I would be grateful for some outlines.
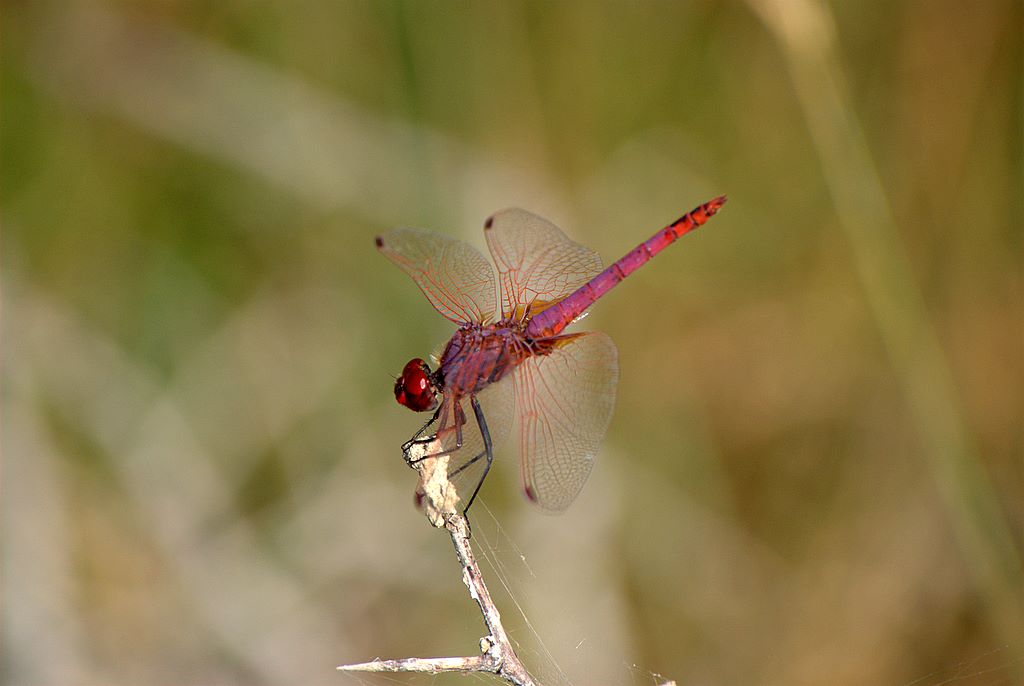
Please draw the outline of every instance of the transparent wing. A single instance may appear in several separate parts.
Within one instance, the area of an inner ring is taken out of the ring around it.
[[[490,252],[498,269],[501,291],[502,318],[525,320],[559,301],[587,282],[602,270],[601,258],[594,251],[571,240],[553,224],[542,218],[520,209],[512,208],[495,213],[485,224],[485,233]]]
[[[411,276],[437,311],[453,322],[476,322],[485,323],[493,320],[496,309],[495,296],[496,292],[493,268],[479,251],[467,243],[436,233],[410,228],[398,228],[377,237],[376,242],[379,251]]]
[[[608,427],[614,406],[618,372],[617,349],[608,336],[597,331],[560,337],[561,345],[548,355],[529,357],[512,373],[519,424],[519,445],[523,483],[527,497],[547,511],[561,511],[568,507],[578,494],[589,476],[598,450]]]
[[[453,451],[452,468],[457,467],[484,451],[482,437],[468,397],[456,398],[446,394],[444,401],[446,407],[439,416],[438,429],[438,436],[444,449]],[[507,438],[513,420],[514,394],[512,385],[506,378],[486,387],[477,394],[492,441],[492,446]],[[462,421],[461,449],[459,448],[456,427]]]

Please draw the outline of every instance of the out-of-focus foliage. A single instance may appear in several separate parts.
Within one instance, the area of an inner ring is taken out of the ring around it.
[[[431,530],[413,507],[413,479],[397,448],[421,421],[393,403],[390,377],[451,333],[405,276],[373,251],[373,234],[396,224],[424,226],[480,243],[483,218],[512,204],[541,213],[610,260],[700,201],[728,192],[726,210],[603,300],[583,325],[607,331],[619,345],[622,371],[617,411],[594,477],[568,514],[547,518],[517,496],[517,467],[503,454],[473,520],[513,636],[544,684],[648,684],[660,674],[686,684],[1020,684],[1024,420],[1022,301],[1024,11],[1013,0],[820,3],[816,0],[687,1],[683,2],[436,3],[396,2],[7,2],[2,38],[3,394],[3,681],[10,684],[345,683],[333,666],[380,656],[472,654],[482,629],[442,533]]]

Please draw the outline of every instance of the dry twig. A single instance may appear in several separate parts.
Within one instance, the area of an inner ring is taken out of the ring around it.
[[[355,672],[415,672],[436,674],[443,672],[489,672],[516,686],[537,686],[516,654],[501,623],[500,614],[490,595],[470,545],[468,523],[457,507],[459,496],[447,477],[448,456],[413,462],[420,475],[419,491],[423,493],[422,501],[427,518],[434,526],[448,531],[461,567],[463,581],[482,613],[488,632],[480,641],[481,655],[461,657],[411,658],[373,661],[339,666],[338,671]],[[414,446],[409,457],[415,461],[417,449],[421,455],[434,447],[430,446]]]

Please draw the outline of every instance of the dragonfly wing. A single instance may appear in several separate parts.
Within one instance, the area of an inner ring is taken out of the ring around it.
[[[455,323],[472,322],[484,323],[493,320],[496,308],[495,299],[495,279],[492,267],[477,249],[466,243],[440,234],[412,228],[398,228],[377,237],[376,242],[379,251],[411,276],[437,311]]]
[[[571,240],[555,225],[542,218],[520,209],[512,208],[495,213],[485,224],[485,234],[491,254],[498,268],[500,282],[502,316],[508,319],[522,320],[534,315],[565,297],[587,282],[602,270],[601,260],[596,252]]]
[[[578,494],[589,476],[599,447],[608,427],[614,406],[618,372],[617,350],[611,339],[603,333],[591,332],[560,337],[561,345],[547,355],[529,357],[513,371],[515,402],[519,423],[519,445],[523,484],[526,496],[547,511],[561,511],[568,507]]]

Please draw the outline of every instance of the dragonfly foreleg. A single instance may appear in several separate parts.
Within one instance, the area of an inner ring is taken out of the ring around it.
[[[482,474],[476,484],[472,494],[463,510],[463,516],[465,516],[478,494],[493,462],[492,442],[483,412],[475,396],[471,396],[471,403],[483,441],[484,450],[454,471],[448,476],[454,477],[477,462],[482,458],[486,458],[486,463]]]
[[[407,441],[402,446],[403,453],[407,455],[412,445],[420,441],[420,437],[426,432],[428,428],[436,422],[442,410],[443,406],[439,406],[430,419]],[[429,440],[433,440],[432,436]]]

